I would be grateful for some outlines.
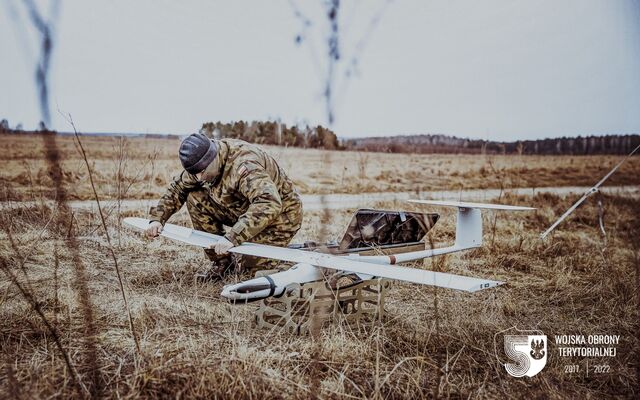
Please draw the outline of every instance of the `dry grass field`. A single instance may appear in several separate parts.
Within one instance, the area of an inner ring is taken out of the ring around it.
[[[543,242],[538,235],[577,199],[544,194],[501,198],[501,203],[537,206],[535,213],[485,215],[484,248],[427,260],[415,267],[506,281],[506,285],[472,294],[394,282],[386,304],[386,320],[367,328],[340,324],[327,326],[314,336],[295,336],[276,330],[257,330],[251,324],[256,305],[229,305],[218,296],[223,284],[196,284],[192,275],[205,264],[201,251],[161,238],[151,241],[117,224],[120,217],[142,215],[142,209],[107,215],[108,241],[98,214],[39,201],[46,198],[92,199],[87,170],[70,136],[57,139],[62,169],[55,172],[55,156],[46,163],[42,136],[0,136],[3,149],[1,179],[3,200],[37,200],[26,207],[4,202],[0,215],[0,347],[3,367],[0,371],[0,398],[301,398],[638,398],[640,362],[640,216],[640,199],[606,195],[591,198]],[[592,185],[621,158],[604,156],[580,157],[482,156],[371,154],[278,148],[269,148],[304,193],[406,191],[440,189]],[[82,137],[101,199],[157,198],[178,168],[177,141]],[[547,367],[533,378],[511,378],[496,358],[494,335],[512,326],[543,331],[549,338]],[[589,358],[589,365],[609,365],[606,373],[567,372],[566,365],[584,364],[585,358],[559,356],[552,336],[562,334],[617,334],[622,338],[615,357]],[[307,212],[296,241],[340,237],[354,209]],[[431,209],[443,216],[428,236],[439,246],[452,241],[456,222],[453,211]],[[611,184],[640,184],[640,160],[636,156],[611,178]],[[415,205],[393,202],[378,205],[388,209],[419,210]],[[606,239],[598,226],[598,199],[603,204]],[[184,209],[170,222],[189,225]],[[64,182],[63,188],[54,184],[56,176]]]
[[[351,193],[401,191],[405,192],[486,188],[539,187],[577,185],[591,186],[621,159],[615,156],[556,156],[472,155],[420,155],[346,152],[267,146],[268,151],[275,157],[303,194]],[[180,173],[181,167],[177,157],[178,139],[151,139],[83,136],[82,141],[94,172],[94,178],[100,197],[106,199],[154,199],[159,197],[172,177]],[[0,171],[0,183],[3,187],[2,200],[11,199],[24,200],[54,195],[53,183],[48,175],[43,142],[40,135],[0,135],[0,148],[6,149],[0,156],[3,167]],[[60,153],[64,184],[70,199],[88,200],[93,198],[85,166],[72,136],[64,136],[57,139]],[[622,169],[608,180],[609,185],[640,184],[640,161],[637,157],[624,164]]]

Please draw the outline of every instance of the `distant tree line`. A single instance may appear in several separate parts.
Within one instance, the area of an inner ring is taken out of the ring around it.
[[[13,128],[11,128],[9,123],[7,119],[3,119],[1,120],[0,121],[0,133],[17,133],[22,131],[22,124],[15,125],[17,126]]]
[[[353,139],[346,140],[343,144],[345,148],[352,150],[399,153],[453,153],[476,154],[517,154],[558,155],[564,154],[573,155],[608,154],[627,154],[640,144],[640,135],[621,135],[565,137],[549,139],[502,142],[461,138],[444,135],[413,135],[409,136],[376,137]]]
[[[241,139],[252,143],[299,147],[308,148],[322,148],[332,150],[341,150],[343,148],[334,132],[327,128],[320,126],[312,127],[306,126],[302,128],[295,126],[287,127],[287,125],[274,121],[254,121],[250,123],[243,121],[237,121],[228,123],[218,122],[207,122],[202,125],[200,132],[210,137],[223,138],[232,138]]]
[[[200,132],[210,137],[223,138],[238,138],[252,143],[309,148],[320,148],[332,150],[350,150],[376,152],[405,153],[487,154],[579,155],[604,154],[627,154],[640,144],[640,135],[619,135],[564,137],[549,139],[503,142],[461,138],[439,134],[408,135],[398,136],[375,137],[339,140],[334,132],[320,125],[313,127],[288,126],[276,121],[238,121],[229,123],[217,122],[207,122],[202,125]],[[12,129],[7,120],[3,118],[0,122],[0,133],[24,133],[21,123]],[[142,137],[159,138],[178,135],[150,134],[135,134]],[[47,130],[42,121],[36,132]],[[122,133],[102,133],[106,136],[116,136]]]

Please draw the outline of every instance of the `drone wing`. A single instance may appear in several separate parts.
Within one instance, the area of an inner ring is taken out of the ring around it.
[[[497,286],[504,282],[489,280],[413,268],[394,266],[358,261],[344,257],[327,254],[256,244],[244,244],[229,250],[235,253],[255,256],[276,259],[289,262],[310,264],[314,266],[347,271],[362,274],[414,283],[472,292]]]
[[[425,204],[437,206],[456,207],[466,209],[482,209],[506,211],[528,211],[535,210],[535,208],[529,207],[505,205],[497,204],[481,203],[458,201],[450,201],[428,200],[410,199],[407,201],[414,203]]]
[[[188,244],[206,248],[218,242],[223,237],[221,236],[212,234],[172,224],[165,224],[161,233],[162,236]],[[151,221],[147,219],[132,217],[123,219],[123,223],[140,230],[146,230]]]
[[[504,283],[495,281],[406,267],[384,265],[367,262],[357,261],[345,257],[266,245],[249,243],[245,243],[229,250],[234,253],[275,259],[283,261],[308,264],[319,267],[341,270],[362,274],[403,281],[471,292],[493,287]],[[188,228],[170,224],[165,224],[161,235],[174,240],[201,247],[208,247],[218,241],[222,237]],[[125,218],[124,223],[138,229],[145,230],[148,226],[150,221],[142,218]]]

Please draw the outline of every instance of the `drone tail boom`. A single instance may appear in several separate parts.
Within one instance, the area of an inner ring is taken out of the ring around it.
[[[508,211],[527,211],[534,210],[536,208],[493,204],[451,201],[417,200],[409,200],[410,202],[437,206],[454,207],[458,208],[457,217],[455,242],[453,246],[425,250],[400,254],[393,256],[384,256],[362,257],[371,262],[380,262],[393,264],[411,261],[448,253],[479,247],[482,245],[482,239],[483,231],[481,209]]]

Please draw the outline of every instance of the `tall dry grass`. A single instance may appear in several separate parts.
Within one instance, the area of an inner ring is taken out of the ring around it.
[[[638,272],[639,200],[604,196],[609,242],[603,257],[596,204],[588,203],[545,243],[536,237],[571,200],[548,195],[504,199],[509,203],[532,204],[541,210],[518,218],[498,218],[494,246],[426,261],[427,268],[508,281],[508,285],[473,295],[400,283],[393,285],[386,307],[388,316],[384,323],[370,328],[339,325],[326,327],[315,337],[293,337],[278,331],[261,331],[252,329],[252,306],[230,306],[217,297],[222,285],[197,285],[191,277],[205,262],[199,251],[162,239],[149,242],[132,232],[123,231],[122,248],[116,248],[119,262],[127,269],[126,283],[136,295],[129,300],[143,351],[149,355],[145,363],[137,363],[119,286],[105,259],[109,252],[106,242],[98,236],[86,237],[97,217],[84,211],[76,214],[80,254],[87,267],[89,290],[95,294],[93,305],[101,382],[111,397],[210,397],[239,398],[258,397],[317,398],[484,397],[633,397],[637,395],[638,327],[638,302],[637,279],[628,279]],[[59,354],[48,344],[54,339],[12,283],[2,280],[1,346],[9,367],[2,372],[2,391],[6,396],[18,389],[24,397],[76,396]],[[548,366],[533,379],[511,379],[495,360],[493,336],[511,326],[540,329],[548,335],[618,333],[623,341],[616,358],[591,361],[612,364],[610,374],[588,378],[564,374],[564,365],[582,360],[558,358],[551,343]],[[75,297],[73,258],[65,251],[59,256],[57,301],[50,286],[56,246],[64,246],[64,240],[47,234],[26,266],[31,284],[39,295],[44,315],[52,322],[57,313],[60,339],[74,364],[82,365],[83,339],[77,333],[83,309]],[[25,250],[42,225],[13,209],[16,246]],[[431,234],[436,246],[453,239],[454,216],[445,213]],[[315,239],[322,212],[308,212],[298,240]],[[337,237],[349,218],[349,211],[336,212],[327,234]],[[175,223],[187,224],[188,217],[183,212],[175,217]],[[392,202],[381,207],[417,209]],[[3,240],[1,254],[10,254],[10,245]]]

